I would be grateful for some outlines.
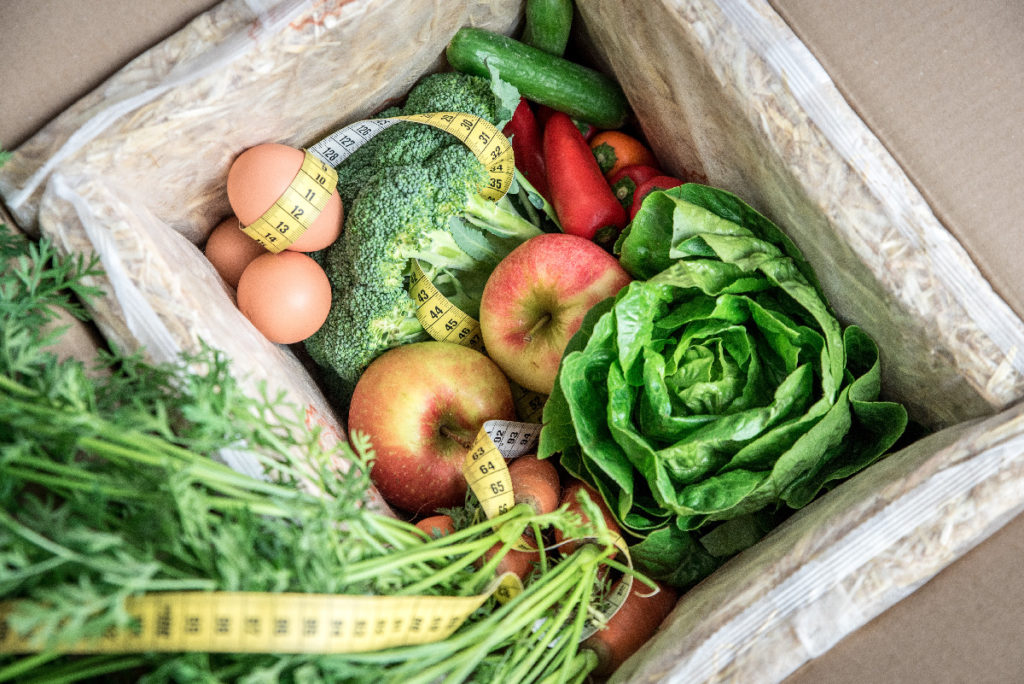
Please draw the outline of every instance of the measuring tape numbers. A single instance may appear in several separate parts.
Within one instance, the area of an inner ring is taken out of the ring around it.
[[[295,243],[313,223],[326,206],[337,185],[337,174],[334,168],[306,149],[303,161],[296,175],[284,192],[266,212],[252,223],[241,227],[244,232],[270,252],[279,253]]]
[[[478,321],[462,311],[448,300],[437,288],[424,273],[417,260],[413,260],[413,275],[409,287],[409,293],[416,304],[416,317],[426,332],[435,340],[460,344],[483,352],[483,341]]]
[[[458,112],[435,112],[365,120],[351,124],[329,135],[309,148],[309,152],[335,168],[364,144],[384,130],[403,121],[428,125],[453,135],[469,148],[486,168],[489,176],[487,184],[479,191],[483,197],[496,201],[506,194],[512,183],[515,168],[513,151],[509,140],[493,124],[479,116]]]
[[[335,654],[365,652],[394,647],[430,643],[446,639],[491,596],[509,592],[509,576],[501,576],[492,581],[483,594],[471,596],[368,596],[241,592],[162,592],[127,599],[126,610],[136,624],[136,629],[112,630],[101,637],[57,648],[64,653],[184,652],[191,651],[227,653],[304,653]],[[0,613],[0,654],[29,653],[41,650],[30,638],[18,635],[7,624],[7,615]]]
[[[491,519],[508,511],[515,505],[514,489],[506,462],[535,451],[539,438],[541,424],[502,420],[492,420],[485,422],[467,453],[463,466],[463,473],[470,488],[477,498],[486,516]],[[632,587],[633,575],[627,571],[598,605],[592,607],[592,613],[586,620],[580,639],[585,639],[601,629],[603,622],[611,618],[623,605]],[[628,568],[633,568],[627,544],[620,534],[615,536],[614,544],[620,557]],[[519,587],[511,590],[511,595],[501,600],[507,600],[522,590],[521,582]]]
[[[486,516],[491,519],[508,511],[516,504],[511,479],[507,466],[507,461],[535,451],[539,436],[540,424],[501,420],[491,420],[485,422],[468,451],[463,466],[463,472],[469,487],[477,497]]]

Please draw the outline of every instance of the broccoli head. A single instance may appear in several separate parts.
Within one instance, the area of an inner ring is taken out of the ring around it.
[[[448,133],[416,123],[401,123],[387,129],[346,159],[339,168],[339,189],[344,185],[345,225],[340,238],[319,257],[331,281],[334,298],[326,323],[304,343],[312,359],[329,373],[327,385],[336,403],[345,408],[360,374],[382,352],[398,345],[429,339],[415,315],[415,304],[407,291],[415,259],[431,280],[460,310],[477,317],[482,289],[494,265],[518,244],[543,231],[539,221],[526,220],[507,198],[495,203],[482,198],[479,193],[488,180],[486,169],[462,143]],[[402,112],[467,111],[493,121],[500,108],[486,80],[463,74],[446,73],[427,77],[413,89]]]
[[[354,200],[367,177],[391,167],[422,162],[440,149],[460,143],[450,134],[432,127],[410,122],[403,122],[394,125],[377,135],[357,150],[338,167],[340,197],[346,207]],[[443,72],[426,76],[418,82],[409,94],[403,108],[391,107],[380,112],[376,118],[444,111],[461,112],[476,115],[501,127],[510,117],[516,103],[495,96],[488,81],[482,78],[458,72]]]

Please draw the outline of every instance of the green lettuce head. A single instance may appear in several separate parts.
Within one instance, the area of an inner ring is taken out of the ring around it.
[[[636,562],[647,572],[683,587],[702,578],[723,559],[762,537],[779,513],[804,506],[824,488],[874,462],[893,445],[908,424],[906,410],[898,404],[879,401],[880,371],[877,346],[857,326],[842,327],[825,300],[813,273],[795,246],[776,226],[731,194],[704,186],[689,184],[649,195],[617,247],[622,265],[638,279],[591,311],[564,354],[555,389],[545,406],[540,457],[559,456],[567,471],[597,487],[622,526],[644,540],[633,548]]]

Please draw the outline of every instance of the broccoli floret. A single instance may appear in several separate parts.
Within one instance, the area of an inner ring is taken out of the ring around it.
[[[337,170],[339,175],[338,188],[343,205],[347,207],[355,198],[367,178],[389,167],[421,162],[445,147],[461,144],[450,134],[426,125],[403,122],[395,125],[377,135],[351,155]],[[399,115],[445,111],[469,113],[483,118],[501,127],[511,115],[507,99],[500,100],[495,97],[487,80],[459,72],[443,72],[423,77],[409,94],[403,108],[392,107],[382,111],[374,118],[387,118]]]
[[[344,408],[363,369],[382,352],[398,345],[429,339],[415,315],[416,306],[407,290],[415,258],[433,283],[457,306],[471,316],[477,316],[482,289],[492,269],[514,246],[543,231],[538,225],[523,218],[507,199],[492,203],[478,195],[488,179],[485,167],[452,135],[420,124],[400,124],[384,131],[350,157],[339,167],[339,189],[344,182],[348,195],[343,233],[320,257],[335,292],[327,322],[304,343],[313,360],[331,372],[327,384],[336,402]],[[443,74],[427,77],[411,93],[402,112],[467,111],[493,121],[499,108],[486,80],[462,74]]]
[[[424,77],[409,94],[405,103],[406,113],[421,113],[442,111],[463,112],[476,115],[498,124],[501,114],[502,103],[497,100],[488,81],[482,78],[459,72],[442,72]]]

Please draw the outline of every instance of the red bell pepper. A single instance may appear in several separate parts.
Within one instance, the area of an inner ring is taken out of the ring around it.
[[[572,118],[572,120],[583,135],[588,144],[594,136],[601,130],[592,124],[582,121],[578,119]],[[537,119],[542,129],[545,127],[552,114],[558,111],[549,106],[543,105],[538,105],[536,112]]]
[[[641,164],[637,164],[624,167],[609,178],[609,183],[614,193],[627,211],[632,207],[634,193],[638,187],[646,181],[657,176],[664,175],[662,171],[655,167]]]
[[[543,150],[541,128],[528,101],[522,97],[510,120],[503,129],[503,133],[511,139],[516,165],[533,187],[545,198],[549,197]]]
[[[568,115],[556,111],[550,117],[544,131],[544,157],[547,170],[551,203],[565,233],[582,236],[608,248],[613,244],[617,236],[628,220],[625,210],[613,193],[582,133]]]
[[[664,190],[681,185],[683,181],[677,178],[665,175],[652,177],[640,185],[634,193],[633,203],[630,212],[630,221],[635,216],[646,196],[656,190]]]

